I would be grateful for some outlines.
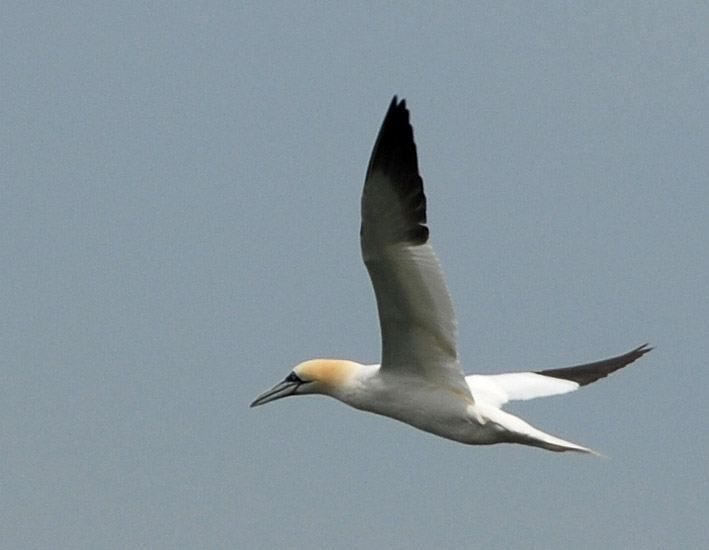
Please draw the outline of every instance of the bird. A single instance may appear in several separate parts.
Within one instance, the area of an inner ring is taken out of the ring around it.
[[[381,364],[365,364],[343,359],[311,359],[296,365],[281,382],[257,397],[250,405],[255,407],[290,396],[320,394],[334,398],[352,407],[394,419],[435,435],[468,445],[520,444],[557,452],[571,451],[594,455],[599,453],[541,430],[501,408],[508,402],[568,393],[592,383],[634,362],[652,349],[647,343],[621,355],[592,363],[536,371],[464,375],[458,356],[456,316],[440,263],[430,241],[423,181],[419,173],[417,151],[406,101],[393,96],[374,145],[367,169],[361,201],[360,243],[362,256],[374,290],[381,332]]]

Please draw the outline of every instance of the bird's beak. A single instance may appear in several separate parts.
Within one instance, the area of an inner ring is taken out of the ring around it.
[[[254,407],[292,395],[302,383],[301,381],[293,381],[285,380],[260,395],[251,403],[250,407]]]

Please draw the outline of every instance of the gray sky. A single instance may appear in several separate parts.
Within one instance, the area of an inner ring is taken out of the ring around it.
[[[127,2],[94,6],[24,3],[5,7],[1,22],[0,163],[0,545],[4,548],[393,548],[699,548],[709,537],[707,310],[709,275],[709,9],[705,3],[561,3],[542,8],[509,2],[462,7],[463,3],[393,3],[347,8],[311,3],[234,3],[151,6]],[[248,402],[304,359],[324,355],[378,363],[379,337],[373,295],[358,249],[359,197],[369,154],[387,106],[394,93],[408,99],[427,193],[432,238],[444,266],[459,318],[462,361],[466,372],[499,372],[564,366],[619,354],[647,341],[657,349],[627,370],[574,394],[519,404],[511,409],[543,429],[608,454],[609,461],[515,446],[465,447],[319,397],[289,399],[251,411]]]

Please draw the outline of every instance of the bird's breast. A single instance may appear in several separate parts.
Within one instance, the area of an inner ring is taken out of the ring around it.
[[[368,381],[355,391],[351,391],[348,395],[336,396],[342,401],[358,409],[381,415],[401,421],[417,428],[446,438],[464,442],[470,438],[471,430],[475,430],[483,420],[475,414],[475,408],[470,396],[461,395],[456,391],[419,378],[378,377]]]

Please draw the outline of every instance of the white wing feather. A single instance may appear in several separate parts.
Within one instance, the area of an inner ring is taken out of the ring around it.
[[[378,308],[382,340],[382,371],[423,377],[470,397],[457,357],[457,327],[453,307],[438,259],[428,240],[425,199],[422,180],[419,175],[413,134],[404,101],[397,103],[394,97],[375,144],[367,174],[362,199],[361,245],[363,258],[373,284]]]
[[[581,386],[573,381],[554,378],[530,372],[519,372],[494,375],[470,375],[465,378],[471,392],[477,401],[482,401],[500,407],[510,401],[515,400],[526,400],[534,398],[567,393],[577,389]]]

